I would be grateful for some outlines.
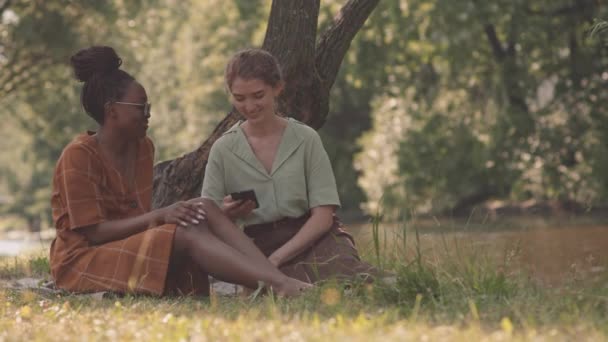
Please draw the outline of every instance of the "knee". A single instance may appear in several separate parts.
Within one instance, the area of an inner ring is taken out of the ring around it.
[[[203,198],[201,202],[202,206],[206,213],[209,222],[210,221],[215,221],[221,215],[223,215],[223,212],[221,208],[212,200],[205,198]]]
[[[174,249],[180,251],[187,252],[193,248],[197,240],[205,239],[205,235],[210,233],[209,225],[206,219],[200,223],[196,225],[192,225],[187,227],[177,226],[174,239]]]
[[[176,228],[174,239],[173,248],[174,254],[178,255],[188,255],[191,249],[192,241],[191,233],[189,229],[178,225]]]

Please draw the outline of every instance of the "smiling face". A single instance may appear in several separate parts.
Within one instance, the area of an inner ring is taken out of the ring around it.
[[[247,119],[253,123],[266,120],[275,114],[275,101],[282,89],[282,84],[273,87],[262,80],[257,78],[247,79],[237,77],[232,83],[230,90],[231,94],[231,101],[237,111]]]
[[[122,136],[131,137],[138,139],[143,138],[146,134],[150,115],[144,112],[144,106],[148,101],[147,95],[145,89],[138,82],[134,81],[126,88],[124,95],[119,101],[125,103],[111,103],[110,110],[106,118],[106,124],[111,125],[112,129],[119,131]]]

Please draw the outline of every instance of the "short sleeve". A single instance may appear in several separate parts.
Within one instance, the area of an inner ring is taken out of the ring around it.
[[[335,179],[331,164],[318,133],[314,132],[307,155],[306,166],[306,176],[309,207],[312,208],[324,205],[331,205],[340,206],[340,202]]]
[[[223,199],[226,194],[226,190],[224,178],[224,168],[220,148],[217,142],[212,145],[207,163],[203,180],[203,185],[201,195],[202,197],[214,200],[217,205],[221,207]]]
[[[89,150],[83,147],[74,146],[65,150],[58,164],[55,177],[56,189],[59,193],[65,210],[68,214],[70,227],[72,229],[93,225],[105,221],[105,215],[102,204],[102,196],[100,192],[101,172],[100,166],[98,161]]]

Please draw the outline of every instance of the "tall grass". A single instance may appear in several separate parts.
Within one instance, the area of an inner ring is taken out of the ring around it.
[[[423,315],[428,320],[436,322],[453,322],[461,319],[483,323],[494,322],[506,322],[520,326],[535,325],[539,320],[546,323],[556,320],[575,322],[581,318],[580,313],[590,316],[590,321],[607,323],[608,301],[607,273],[595,285],[567,283],[557,288],[547,288],[533,279],[515,262],[521,250],[519,242],[514,245],[505,247],[501,257],[496,257],[496,251],[488,251],[472,244],[455,239],[451,242],[442,232],[441,244],[432,251],[425,251],[421,242],[421,231],[416,224],[415,216],[410,214],[407,220],[404,214],[396,225],[382,222],[382,214],[376,214],[371,220],[372,240],[374,260],[378,266],[393,272],[397,278],[396,285],[385,285],[379,282],[374,288],[374,304],[395,307],[401,316],[416,319]],[[565,287],[574,289],[571,296],[558,296]],[[558,301],[551,299],[557,295]],[[386,241],[393,242],[387,246]]]
[[[13,279],[23,277],[47,278],[50,273],[50,266],[48,257],[45,250],[39,252],[20,256],[8,257],[0,257],[0,279]]]

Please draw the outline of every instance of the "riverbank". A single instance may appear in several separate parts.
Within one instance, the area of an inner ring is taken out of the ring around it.
[[[413,340],[488,341],[521,340],[545,341],[564,340],[608,340],[608,273],[604,270],[594,274],[580,274],[556,285],[545,286],[537,281],[515,263],[484,258],[485,252],[453,254],[452,258],[435,259],[424,247],[414,251],[408,250],[381,250],[379,254],[365,255],[366,259],[396,273],[396,284],[352,284],[348,287],[334,283],[321,284],[301,297],[288,300],[269,296],[245,298],[213,294],[208,298],[154,298],[142,296],[106,297],[79,296],[34,290],[0,289],[0,340],[92,340],[107,339],[159,341],[207,340],[238,341],[321,341],[332,340],[366,341],[379,340],[394,341]],[[0,278],[45,277],[45,258],[33,256],[0,260]]]

